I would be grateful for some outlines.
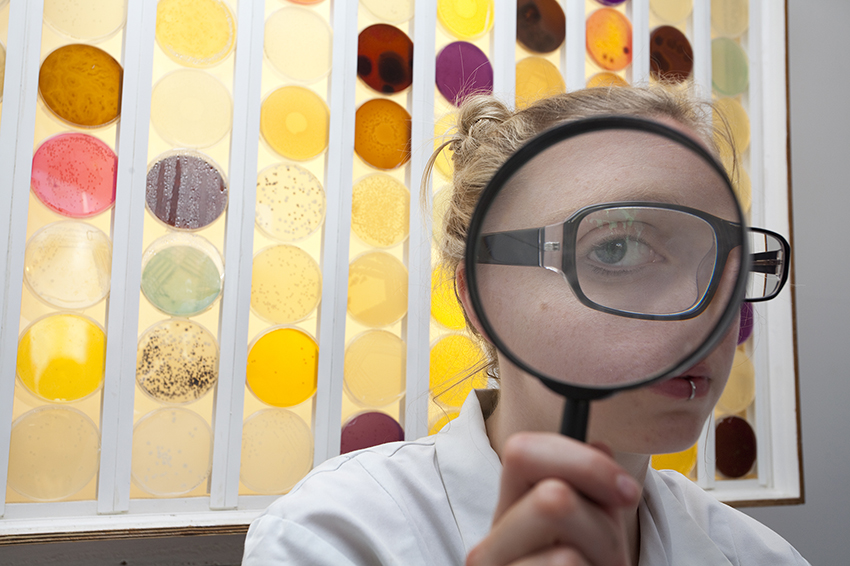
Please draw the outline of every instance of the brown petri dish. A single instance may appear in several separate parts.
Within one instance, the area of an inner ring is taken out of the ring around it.
[[[363,103],[356,112],[355,121],[355,139],[354,144],[355,152],[367,163],[376,168],[386,170],[394,169],[406,163],[410,159],[411,139],[411,117],[403,107],[393,101],[385,99],[373,99]]]
[[[565,15],[558,0],[518,0],[517,5],[517,40],[521,46],[530,51],[538,53],[549,53],[559,48],[565,40]]]
[[[730,416],[717,421],[715,429],[716,449],[716,469],[724,476],[731,478],[738,478],[746,475],[752,468],[755,462],[757,453],[756,438],[754,431],[745,419],[735,416]]]
[[[685,35],[676,27],[665,25],[654,29],[650,37],[650,68],[651,76],[657,80],[669,82],[683,82],[690,76],[693,68],[693,51],[690,43]]]
[[[378,92],[389,94],[400,92],[412,85],[413,45],[409,37],[399,28],[386,24],[375,24],[364,29],[358,36],[358,55],[357,72],[359,77],[370,87]]]
[[[147,175],[146,190],[146,204],[149,211],[157,218],[170,227],[183,230],[195,230],[203,228],[215,221],[223,212],[227,205],[228,187],[223,175],[216,164],[208,157],[198,152],[187,150],[175,150],[160,156],[150,168]]]

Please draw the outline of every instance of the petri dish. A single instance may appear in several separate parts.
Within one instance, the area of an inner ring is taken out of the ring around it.
[[[590,77],[587,82],[587,88],[604,88],[617,86],[628,87],[629,83],[623,78],[621,76],[611,72],[603,71],[604,72],[597,73]]]
[[[270,93],[263,102],[261,107],[260,128],[263,138],[272,150],[285,158],[297,161],[305,161],[314,158],[326,150],[328,144],[329,110],[324,100],[311,90],[300,86],[285,86]]]
[[[321,2],[325,0],[288,0],[291,2],[295,4],[306,5],[313,5],[321,3]]]
[[[475,94],[491,94],[493,90],[493,68],[489,60],[482,50],[473,44],[467,42],[459,41],[448,44],[442,48],[438,54],[436,60],[435,78],[438,90],[451,103],[456,106],[460,105],[466,97]]]
[[[445,428],[448,423],[453,420],[459,416],[459,411],[453,411],[447,412],[444,415],[437,419],[430,425],[428,434],[431,435],[435,434],[439,432]]]
[[[153,88],[151,103],[151,122],[158,133],[167,142],[177,147],[200,148],[212,146],[223,139],[231,129],[233,108],[230,94],[222,82],[207,72],[193,69],[181,69],[165,75]]]
[[[612,8],[601,8],[592,13],[586,21],[586,51],[595,64],[603,69],[611,71],[618,71],[624,69],[632,62],[632,33],[630,21],[620,12]]]
[[[665,23],[674,24],[682,22],[690,15],[693,10],[693,0],[650,0],[650,9],[655,16]]]
[[[459,330],[467,327],[464,312],[456,295],[454,273],[449,272],[444,266],[438,265],[432,271],[431,315],[439,324],[450,329]]]
[[[380,407],[396,401],[404,394],[406,386],[405,378],[406,372],[406,346],[404,341],[395,334],[384,330],[369,330],[354,338],[346,348],[344,356],[344,382],[345,390],[352,399],[363,406]]]
[[[464,40],[475,39],[482,36],[492,28],[494,19],[494,0],[437,0],[437,19],[447,31],[456,38]]]
[[[696,465],[698,450],[697,443],[691,447],[681,452],[666,454],[656,454],[651,457],[651,463],[652,467],[658,470],[674,470],[686,476],[690,475]]]
[[[717,471],[724,476],[730,478],[739,478],[748,474],[755,464],[757,453],[756,436],[751,426],[745,419],[735,416],[729,416],[718,420],[715,424],[715,450]]]
[[[362,30],[358,35],[357,66],[357,74],[364,83],[375,91],[386,94],[391,94],[403,91],[412,84],[413,56],[413,44],[409,37],[397,27],[386,24],[374,24]]]
[[[246,383],[251,392],[263,403],[278,407],[292,407],[310,399],[315,393],[317,388],[318,346],[314,338],[298,328],[280,327],[268,330],[255,339],[249,349],[247,364]]]
[[[3,99],[3,93],[5,78],[6,49],[4,44],[0,40],[0,103]]]
[[[332,59],[332,32],[328,23],[321,15],[310,9],[293,6],[280,9],[269,16],[265,22],[264,45],[265,56],[273,68],[285,78],[302,83],[312,83],[327,75],[331,69]]]
[[[286,324],[301,320],[312,314],[320,302],[322,287],[322,276],[320,267],[310,254],[296,246],[285,244],[278,244],[266,248],[255,254],[252,265],[251,298],[251,309],[256,315],[269,322],[277,324]]]
[[[737,342],[739,346],[748,340],[752,335],[754,328],[754,308],[752,303],[744,302],[741,307],[740,321],[738,338]]]
[[[81,490],[94,478],[99,466],[100,435],[97,426],[87,415],[71,407],[53,406],[43,406],[27,412],[13,422],[10,440],[8,476],[8,485],[21,495],[37,501],[54,501],[68,498]]]
[[[435,401],[444,406],[459,408],[473,389],[486,388],[488,381],[486,373],[480,369],[486,360],[483,350],[471,339],[466,336],[458,334],[451,334],[438,339],[432,346],[430,352],[430,390]]]
[[[60,313],[46,316],[35,321],[25,329],[18,343],[16,373],[21,382],[28,390],[41,399],[52,402],[72,402],[88,397],[101,387],[104,375],[106,337],[102,328],[90,318],[75,313]]]
[[[517,4],[517,26],[516,33],[518,43],[529,51],[537,53],[549,53],[561,47],[565,39],[566,21],[564,12],[558,0],[520,0]]]
[[[146,207],[153,216],[170,228],[189,231],[202,229],[211,224],[221,216],[227,206],[228,190],[227,182],[220,168],[211,158],[199,152],[186,149],[168,151],[157,157],[149,168],[146,179]]]
[[[49,138],[41,144],[34,154],[31,177],[31,189],[38,199],[49,208],[60,215],[75,218],[86,218],[94,216],[110,208],[114,203],[116,191],[117,157],[114,151],[105,143],[96,137],[81,133],[64,133]]]
[[[445,224],[445,218],[446,218],[452,205],[452,187],[447,185],[440,188],[434,193],[432,203],[432,237],[435,242],[439,242],[444,236]]]
[[[341,454],[352,452],[386,443],[404,440],[404,432],[400,424],[391,416],[381,412],[372,411],[357,414],[349,418],[342,427],[341,438]]]
[[[235,41],[235,21],[226,3],[220,0],[160,0],[157,6],[156,29],[155,33],[157,42],[165,54],[179,64],[190,67],[210,67],[220,62],[228,56],[233,49]]]
[[[347,311],[355,321],[368,327],[376,328],[385,327],[398,321],[407,313],[408,273],[401,261],[391,254],[384,252],[368,252],[357,257],[349,266]]]
[[[210,427],[206,420],[193,411],[180,407],[164,407],[144,415],[134,426],[132,444],[131,477],[136,485],[150,494],[163,497],[184,495],[199,487],[209,475],[211,466],[212,440]]]
[[[717,36],[724,37],[735,38],[740,36],[749,28],[749,2],[746,0],[711,0],[711,21],[712,29]]]
[[[387,99],[380,98],[367,101],[358,108],[355,115],[355,133],[354,148],[356,153],[368,164],[378,169],[391,170],[404,165],[410,159],[411,141],[411,118],[409,113],[397,103]]]
[[[749,148],[751,132],[749,116],[738,98],[733,98],[721,98],[713,101],[714,111],[713,120],[715,129],[723,131],[724,125],[728,126],[734,147],[738,154],[741,155]]]
[[[244,423],[242,433],[240,479],[245,486],[254,491],[265,494],[279,494],[287,492],[304,476],[311,470],[313,462],[313,437],[309,426],[301,417],[286,409],[264,409],[253,414]]]
[[[450,141],[454,133],[456,133],[456,116],[453,112],[442,116],[435,122],[435,142],[434,146],[435,150],[448,141]],[[447,178],[451,178],[453,173],[453,153],[450,146],[446,145],[441,151],[435,161],[435,167],[441,174]]]
[[[558,94],[566,92],[566,86],[563,78],[557,67],[549,61],[541,57],[532,56],[523,59],[517,63],[515,73],[515,91],[516,107],[521,108],[526,107],[538,100]]]
[[[410,192],[404,184],[389,175],[382,173],[376,173],[363,178],[356,183],[352,190],[352,230],[367,245],[384,248],[396,245],[407,239],[409,231]]]
[[[151,304],[163,312],[172,316],[187,317],[196,315],[210,308],[220,295],[223,282],[223,262],[217,249],[205,238],[192,234],[172,232],[154,241],[146,250],[142,259],[141,290]]]
[[[738,43],[732,39],[719,37],[711,41],[712,55],[712,83],[713,91],[720,97],[731,97],[742,93],[747,90],[749,81],[749,67],[747,55]]]
[[[269,237],[281,241],[292,242],[302,240],[317,231],[324,221],[326,208],[326,195],[321,183],[309,170],[294,164],[281,163],[267,167],[258,174],[255,219],[257,227]]]
[[[604,6],[617,6],[626,1],[624,0],[596,0],[598,3]]]
[[[169,404],[185,404],[198,400],[211,390],[217,381],[218,373],[218,348],[216,339],[205,327],[188,319],[172,318],[158,323],[149,328],[140,338],[137,350],[136,381],[142,391],[157,401]]]
[[[360,3],[379,20],[388,23],[396,24],[408,21],[413,17],[415,8],[414,0],[360,0]]]
[[[112,0],[44,0],[43,18],[52,27],[61,33],[74,39],[90,41],[97,41],[111,36],[124,26],[126,18],[125,2]]]
[[[46,107],[59,119],[74,126],[95,128],[107,125],[117,120],[120,113],[122,82],[122,69],[119,63],[105,51],[91,45],[81,44],[73,44],[60,47],[49,54],[42,63],[39,74],[39,92]]]
[[[693,69],[693,51],[690,43],[686,36],[676,27],[665,25],[654,29],[650,36],[650,73],[653,79],[670,82],[683,82],[689,78]]]
[[[112,249],[111,241],[105,233],[93,225],[76,221],[62,221],[46,225],[36,232],[27,243],[25,251],[24,279],[29,289],[38,297],[49,305],[62,309],[85,309],[98,303],[108,295],[110,288]]]
[[[755,387],[755,367],[744,349],[739,347],[736,351],[727,383],[717,405],[717,409],[723,414],[735,414],[743,412],[754,401],[756,392]]]

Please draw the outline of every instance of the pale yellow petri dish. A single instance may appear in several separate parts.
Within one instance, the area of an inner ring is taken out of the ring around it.
[[[44,0],[43,19],[53,28],[71,38],[90,41],[95,41],[109,37],[123,27],[126,17],[126,2],[122,0]]]
[[[725,388],[717,404],[717,409],[726,414],[737,414],[747,409],[755,398],[755,368],[753,362],[749,359],[742,345],[736,351],[730,374]]]
[[[332,32],[330,27],[322,16],[310,9],[292,6],[281,9],[269,16],[265,23],[264,50],[267,59],[273,68],[284,77],[297,82],[306,83],[314,82],[327,75],[331,68],[332,54]]]
[[[229,91],[219,80],[205,71],[189,69],[172,72],[164,76],[153,88],[151,102],[151,122],[156,130],[164,140],[177,147],[202,148],[211,146],[222,140],[232,128],[233,105]]]
[[[693,10],[693,0],[650,0],[650,9],[659,19],[668,24],[675,24],[681,22],[690,15]]]
[[[405,185],[388,174],[377,173],[364,177],[355,184],[352,191],[352,230],[367,245],[383,248],[394,246],[406,240],[409,232],[410,192]]]
[[[160,0],[157,7],[156,28],[156,39],[163,51],[171,58],[184,66],[197,67],[207,67],[215,65],[227,57],[233,49],[235,41],[235,23],[232,13],[224,1],[220,0]]]
[[[683,451],[677,453],[652,455],[651,462],[652,467],[658,470],[675,470],[686,476],[692,472],[696,464],[698,449],[696,444],[691,447]]]
[[[94,477],[99,466],[100,436],[96,425],[87,415],[71,407],[42,406],[24,414],[13,422],[10,440],[8,476],[8,485],[18,493],[36,501],[55,501],[70,497],[85,487]]]
[[[280,163],[266,168],[258,174],[255,219],[257,227],[268,236],[274,239],[287,242],[295,242],[308,237],[321,227],[325,217],[326,205],[326,195],[321,183],[309,170],[294,164]]]
[[[566,86],[562,75],[557,67],[545,58],[532,56],[523,59],[517,63],[515,75],[515,94],[516,106],[521,109],[540,99],[566,92]]]
[[[482,36],[492,28],[494,20],[494,0],[437,0],[437,16],[439,21],[448,32],[455,37],[462,40],[475,39]]]
[[[735,38],[743,34],[749,27],[749,0],[711,0],[711,21],[712,29],[717,36]]]
[[[459,416],[459,411],[453,411],[445,414],[441,417],[437,419],[430,425],[428,434],[431,435],[435,434],[439,432],[448,425],[449,422],[453,420]]]
[[[256,492],[266,494],[280,494],[289,491],[313,466],[313,438],[309,425],[298,415],[286,409],[263,409],[251,415],[244,423],[242,433],[240,480],[248,488]]]
[[[192,491],[203,483],[210,473],[212,448],[211,428],[205,419],[190,409],[176,407],[158,409],[142,417],[135,425],[133,432],[131,455],[131,478],[138,487],[151,494],[162,497],[183,495]]]
[[[256,338],[249,349],[246,373],[246,383],[251,392],[263,403],[278,407],[289,407],[297,405],[311,398],[315,393],[317,388],[318,346],[314,338],[307,333],[297,328],[279,327],[270,329]]]
[[[449,272],[442,266],[438,264],[432,271],[431,316],[439,323],[447,328],[458,330],[465,328],[466,324],[464,313],[456,294],[454,282],[454,274]]]
[[[0,103],[3,99],[3,93],[5,78],[6,49],[4,44],[0,41]]]
[[[587,88],[612,87],[617,86],[624,87],[628,87],[629,83],[623,78],[621,76],[611,72],[605,71],[594,74],[591,78],[589,78],[586,84]]]
[[[749,116],[740,101],[736,98],[729,97],[717,99],[713,102],[715,109],[713,117],[714,127],[721,130],[724,128],[724,122],[719,115],[721,115],[725,118],[725,122],[729,129],[735,149],[741,155],[748,149],[750,142],[751,130]]]
[[[282,244],[265,248],[255,255],[252,269],[251,308],[253,312],[265,320],[277,324],[285,324],[302,320],[315,310],[321,298],[322,278],[320,267],[312,256],[297,246]]]
[[[485,354],[481,348],[472,340],[466,336],[458,334],[443,336],[432,345],[430,353],[430,390],[435,401],[442,405],[459,408],[473,389],[478,389],[487,387],[488,379],[482,365],[486,362]]]
[[[384,327],[399,321],[407,312],[408,282],[408,271],[399,259],[386,252],[368,252],[358,257],[349,264],[348,299],[347,309],[350,316],[359,323],[372,328]]]
[[[432,208],[432,225],[433,237],[438,246],[443,237],[445,220],[447,214],[451,206],[452,192],[451,186],[444,186],[436,191],[433,197],[431,206]]]
[[[263,138],[273,151],[285,158],[297,161],[305,161],[316,157],[326,149],[328,144],[329,112],[327,104],[315,93],[309,89],[298,86],[285,86],[274,91],[266,97],[261,106],[260,128]]]
[[[751,179],[740,157],[734,169],[730,150],[724,149],[722,144],[717,144],[721,147],[720,152],[721,161],[732,183],[733,189],[741,207],[742,211],[745,215],[749,213],[752,205],[752,184]]]
[[[408,21],[413,17],[415,8],[414,0],[360,0],[360,3],[380,21],[384,23],[396,24]]]
[[[344,357],[344,386],[349,396],[360,405],[371,407],[382,407],[399,399],[404,393],[406,385],[405,378],[406,348],[405,342],[395,334],[384,330],[369,330],[354,338],[346,349]]]
[[[435,150],[446,142],[450,141],[452,136],[456,131],[456,114],[450,113],[442,116],[435,122]],[[452,159],[453,153],[450,146],[445,146],[435,160],[435,166],[437,170],[447,178],[451,178],[453,173],[453,164]]]

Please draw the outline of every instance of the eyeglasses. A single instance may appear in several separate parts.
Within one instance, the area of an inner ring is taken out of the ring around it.
[[[561,273],[580,302],[595,310],[632,318],[655,320],[681,320],[697,316],[709,305],[728,267],[736,271],[740,268],[740,256],[730,252],[742,246],[740,225],[695,209],[673,204],[646,202],[618,202],[590,206],[581,209],[562,222],[542,227],[480,234],[476,263],[513,266],[535,266]],[[767,300],[778,294],[786,280],[790,247],[780,235],[761,229],[750,229],[747,249],[753,251],[745,268],[750,269],[746,300],[753,301]]]

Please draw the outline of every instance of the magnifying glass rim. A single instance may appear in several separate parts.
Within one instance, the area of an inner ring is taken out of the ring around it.
[[[483,190],[474,210],[467,232],[464,263],[471,304],[486,336],[502,354],[523,371],[538,378],[553,391],[573,399],[600,399],[617,392],[637,388],[685,371],[709,353],[722,338],[739,310],[728,307],[699,348],[679,361],[669,370],[637,382],[612,386],[577,385],[562,382],[531,367],[513,353],[493,330],[493,326],[485,313],[478,291],[476,269],[479,238],[484,218],[500,190],[517,171],[545,150],[560,142],[579,135],[608,130],[628,130],[653,134],[669,139],[691,150],[704,160],[725,182],[732,196],[738,217],[741,221],[741,266],[729,304],[740,304],[744,299],[749,270],[745,263],[749,257],[746,220],[725,168],[699,142],[679,131],[653,120],[632,116],[607,115],[581,119],[560,124],[538,135],[526,143],[499,168]]]

